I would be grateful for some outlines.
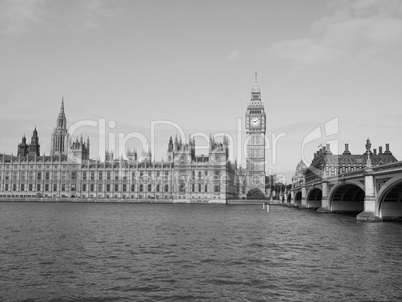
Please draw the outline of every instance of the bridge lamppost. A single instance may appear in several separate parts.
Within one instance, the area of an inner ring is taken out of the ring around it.
[[[366,221],[381,221],[383,220],[379,217],[379,213],[376,213],[376,203],[374,187],[374,179],[371,159],[370,158],[370,152],[371,144],[369,139],[367,139],[366,147],[367,159],[366,163],[366,167],[364,171],[365,179],[364,183],[365,187],[364,211],[357,216],[357,220]]]

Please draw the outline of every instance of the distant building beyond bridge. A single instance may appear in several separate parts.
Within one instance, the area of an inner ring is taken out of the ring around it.
[[[381,146],[378,153],[376,149],[371,150],[371,143],[367,138],[366,147],[366,152],[362,154],[351,154],[348,149],[348,144],[345,145],[345,151],[340,155],[333,155],[328,145],[315,153],[312,162],[308,168],[302,161],[298,165],[292,181],[292,189],[286,193],[286,203],[305,208],[317,208],[319,212],[357,212],[357,220],[402,220],[402,162],[398,162],[390,150],[387,143],[384,153]]]

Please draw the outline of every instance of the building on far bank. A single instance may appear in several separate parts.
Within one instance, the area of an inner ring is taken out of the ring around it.
[[[39,135],[35,127],[29,146],[24,135],[17,151],[17,156],[0,154],[0,197],[85,198],[112,198],[142,200],[171,200],[179,202],[203,202],[224,203],[229,199],[263,198],[266,196],[265,145],[266,117],[256,73],[254,86],[251,92],[251,99],[246,110],[246,168],[238,167],[237,162],[232,163],[229,159],[229,142],[226,136],[220,143],[210,136],[208,155],[195,155],[195,141],[191,138],[185,142],[181,139],[169,137],[167,151],[167,161],[153,161],[150,150],[143,150],[140,157],[135,150],[126,150],[127,159],[115,158],[112,152],[106,152],[104,161],[90,159],[90,138],[71,138],[68,131],[63,97],[59,114],[51,136],[51,145],[50,156],[40,155]]]
[[[266,115],[261,98],[261,92],[257,80],[257,73],[255,73],[255,83],[251,93],[251,100],[248,105],[245,116],[246,134],[247,134],[246,141],[246,148],[247,152],[246,157],[246,164],[245,175],[247,198],[264,198],[266,189],[265,186],[265,179],[266,175],[265,170],[265,148],[266,142],[265,138],[266,128]]]
[[[18,147],[17,156],[0,154],[0,197],[39,197],[60,198],[64,197],[138,199],[170,199],[182,202],[189,202],[194,201],[223,203],[230,198],[238,198],[237,185],[236,166],[229,161],[229,151],[228,140],[225,136],[222,142],[216,142],[211,136],[208,155],[195,156],[195,141],[190,139],[187,144],[181,140],[169,138],[167,153],[167,161],[151,161],[151,153],[144,152],[143,161],[139,161],[136,152],[129,150],[127,154],[127,160],[120,158],[115,160],[112,153],[107,152],[104,162],[89,159],[90,149],[90,142],[89,138],[84,142],[82,136],[72,141],[68,135],[63,99],[57,123],[52,134],[51,154],[47,156],[39,154],[39,139],[36,127],[33,133],[30,145],[27,145],[25,135]]]
[[[366,166],[368,157],[370,157],[373,166],[382,165],[390,163],[397,162],[397,160],[393,155],[389,148],[389,144],[386,144],[384,153],[381,145],[378,149],[373,149],[373,152],[367,150],[370,150],[371,144],[369,139],[367,139],[366,144],[366,152],[359,154],[352,154],[349,150],[349,145],[345,143],[345,151],[341,154],[333,154],[330,149],[330,145],[328,144],[319,149],[314,155],[314,157],[309,167],[306,166],[302,160],[296,167],[295,175],[292,178],[292,183],[293,187],[299,187],[305,182],[319,181],[321,178],[339,175],[359,170],[363,170]]]

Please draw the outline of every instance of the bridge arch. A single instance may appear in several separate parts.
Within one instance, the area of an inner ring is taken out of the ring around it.
[[[329,197],[329,205],[330,211],[335,212],[354,212],[359,213],[364,211],[364,199],[365,195],[364,186],[361,182],[357,181],[350,181],[346,182],[343,182],[336,185],[332,188]]]
[[[312,187],[307,193],[307,207],[310,208],[317,208],[321,207],[322,196],[322,192],[321,188],[316,187]]]
[[[378,192],[377,199],[378,200],[377,204],[378,208],[375,210],[383,220],[402,220],[402,175],[397,175],[387,181],[381,188]]]
[[[295,194],[295,204],[297,205],[301,205],[302,199],[302,193],[301,191],[297,191]]]

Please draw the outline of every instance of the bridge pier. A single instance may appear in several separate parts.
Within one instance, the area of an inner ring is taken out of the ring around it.
[[[330,213],[329,201],[328,182],[326,179],[323,179],[322,182],[322,193],[321,206],[318,210],[317,208],[317,212],[322,213]]]
[[[306,186],[304,183],[302,186],[302,195],[300,208],[308,208],[307,201],[307,197]]]
[[[382,219],[376,211],[376,200],[375,195],[374,180],[373,171],[370,164],[365,171],[366,175],[365,176],[365,190],[364,207],[364,211],[357,215],[357,221],[364,221],[373,222],[382,221]]]

